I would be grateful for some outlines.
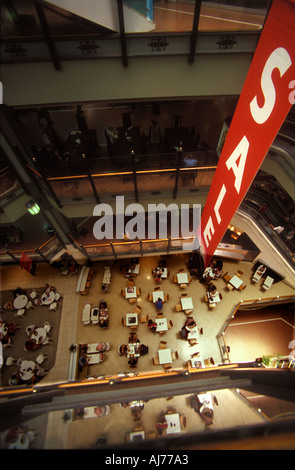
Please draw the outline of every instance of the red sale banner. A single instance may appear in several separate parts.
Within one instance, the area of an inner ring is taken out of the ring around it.
[[[202,215],[198,233],[199,242],[206,267],[209,263],[231,220],[243,199],[271,145],[295,100],[295,0],[274,0],[268,15],[235,111],[220,157],[219,161]]]

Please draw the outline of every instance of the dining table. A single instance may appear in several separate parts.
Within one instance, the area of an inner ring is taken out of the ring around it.
[[[133,298],[137,298],[137,288],[135,287],[126,287],[125,290],[125,297],[126,299]]]
[[[194,150],[193,147],[193,142],[192,135],[190,131],[189,127],[173,127],[171,128],[165,128],[164,136],[164,140],[165,144],[168,148],[168,151],[176,150],[175,147],[179,148],[182,147],[183,151],[190,151]]]
[[[140,134],[140,130],[139,126],[131,126],[130,128],[122,127],[117,127],[118,133],[118,137],[113,147],[113,156],[130,156],[132,150],[134,149],[135,155],[143,155],[142,146],[142,139]]]
[[[167,267],[165,267],[157,266],[154,270],[154,275],[158,275],[159,276],[163,279],[166,279],[168,276],[168,271]]]
[[[153,297],[153,303],[155,303],[158,301],[159,297],[162,301],[163,302],[165,301],[164,294],[164,292],[162,291],[153,291],[152,295]]]
[[[129,436],[129,440],[134,442],[139,441],[141,441],[145,439],[145,432],[142,430],[138,431],[135,431],[130,433]]]
[[[90,157],[89,152],[91,147],[92,139],[92,134],[88,129],[84,130],[73,129],[69,134],[65,143],[64,150],[64,156],[70,159],[79,159],[87,157]]]
[[[172,355],[171,350],[170,348],[166,348],[164,349],[160,349],[158,350],[159,362],[161,364],[171,364],[172,362]]]
[[[138,324],[138,314],[134,312],[135,313],[127,313],[126,316],[126,326],[137,326]]]
[[[45,305],[49,305],[55,301],[55,292],[51,290],[51,291],[47,293],[48,292],[43,292],[43,294],[41,296],[41,303]]]
[[[28,302],[28,298],[25,294],[21,294],[14,298],[13,305],[15,309],[19,310],[24,308]]]
[[[36,364],[34,361],[30,360],[23,360],[21,364],[18,372],[19,376],[22,379],[20,380],[26,381],[30,380],[34,375],[35,370],[36,368]]]
[[[156,320],[155,318],[156,327],[156,331],[159,332],[167,331],[168,329],[168,323],[167,318],[157,318]]]
[[[140,264],[135,264],[135,266],[129,267],[128,270],[128,274],[139,274],[140,266]]]
[[[191,297],[181,297],[181,302],[182,310],[186,311],[187,310],[192,310],[194,308],[193,303],[193,301]]]
[[[233,275],[229,281],[229,282],[234,288],[239,289],[239,287],[243,284],[243,280],[236,274],[234,275]]]
[[[99,363],[103,362],[104,355],[102,354],[104,353],[88,354],[87,352],[87,361],[88,365],[98,364]]]
[[[187,339],[189,340],[192,339],[198,339],[200,336],[200,332],[198,327],[194,327],[191,329],[190,329],[186,327],[186,328],[188,331]]]
[[[202,369],[200,368],[205,368],[205,366],[202,360],[202,359],[197,356],[196,357],[192,357],[190,360],[191,367],[193,368]]]
[[[188,279],[188,274],[186,273],[177,273],[177,280],[178,284],[188,284],[189,280]]]
[[[220,295],[218,291],[215,291],[215,293],[207,292],[207,295],[209,304],[213,304],[217,303],[221,301]]]
[[[127,357],[129,358],[136,357],[140,357],[140,355],[138,343],[129,343],[127,346]]]
[[[5,323],[1,320],[0,321],[0,340],[4,338],[7,334],[8,332],[8,328]]]
[[[165,415],[165,419],[167,423],[166,434],[172,434],[181,432],[180,416],[179,413],[169,413]]]
[[[267,276],[263,284],[263,287],[267,289],[268,290],[271,286],[273,284],[274,280],[272,277],[268,276]]]
[[[258,266],[258,267],[254,273],[252,277],[253,282],[259,282],[265,272],[267,268],[262,264]]]
[[[30,336],[32,340],[33,340],[37,343],[35,344],[42,344],[45,340],[47,336],[47,333],[45,329],[46,328],[40,327],[36,328],[33,331]]]

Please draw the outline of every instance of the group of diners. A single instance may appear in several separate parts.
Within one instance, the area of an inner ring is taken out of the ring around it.
[[[158,265],[154,268],[152,270],[152,274],[156,283],[162,283],[163,280],[168,278],[170,273],[168,271],[167,264],[166,260],[163,259],[159,261]]]
[[[131,333],[130,331],[129,337],[128,344],[123,344],[119,346],[118,351],[119,355],[122,356],[126,356],[128,359],[128,363],[130,367],[135,367],[137,366],[138,358],[148,353],[149,349],[145,344],[141,344],[139,338],[138,340],[136,332],[132,331]]]

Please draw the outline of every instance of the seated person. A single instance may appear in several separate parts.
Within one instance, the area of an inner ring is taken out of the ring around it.
[[[119,349],[119,354],[121,355],[125,355],[127,354],[127,350],[128,346],[125,344],[124,344],[120,346]]]
[[[184,325],[180,331],[180,337],[184,339],[187,339],[188,333],[188,331]]]
[[[79,368],[79,372],[81,372],[83,369],[88,363],[88,359],[86,354],[82,354],[79,358],[78,363]]]
[[[144,355],[148,353],[148,346],[144,345],[145,344],[140,344],[139,349],[141,355]]]
[[[152,319],[149,319],[147,325],[147,327],[151,329],[152,331],[156,331],[157,325]]]
[[[197,326],[196,321],[192,318],[194,317],[187,317],[187,319],[184,326],[187,328],[185,329],[189,329],[189,330]]]
[[[211,282],[208,286],[208,292],[211,294],[215,294],[217,290],[216,286],[212,283]]]
[[[160,297],[159,297],[155,304],[156,308],[159,310],[161,310],[163,306],[163,303]]]
[[[137,357],[133,357],[128,360],[128,364],[131,366],[135,366],[137,365],[138,359]]]
[[[140,341],[137,338],[137,334],[135,332],[131,332],[129,335],[129,343],[135,343]]]

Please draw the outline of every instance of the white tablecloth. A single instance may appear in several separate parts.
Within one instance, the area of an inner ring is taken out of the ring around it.
[[[188,282],[188,277],[187,273],[177,273],[177,278],[178,284],[187,284]]]
[[[180,419],[179,414],[177,413],[172,413],[174,414],[169,414],[165,415],[165,418],[168,426],[165,433],[170,434],[181,432]]]
[[[194,308],[193,305],[193,303],[192,298],[188,297],[183,297],[182,299],[181,297],[181,301],[182,309],[185,310],[189,310]]]
[[[125,297],[126,299],[131,298],[136,298],[137,296],[136,287],[126,287],[125,290]]]
[[[165,349],[159,349],[158,351],[159,359],[159,363],[162,364],[168,364],[172,363],[172,360],[171,349],[167,348]]]
[[[164,303],[164,292],[162,291],[153,291],[153,302],[156,303],[159,297]]]
[[[239,277],[240,276],[234,275],[229,281],[230,284],[237,289],[243,284],[243,280]]]
[[[18,309],[23,309],[26,305],[28,301],[28,297],[25,295],[18,295],[14,300],[13,304],[15,309],[20,310]]]
[[[160,332],[161,331],[167,331],[168,329],[168,325],[167,318],[157,318],[155,321],[156,325],[157,323],[156,331]]]
[[[136,313],[127,313],[126,316],[126,326],[134,326],[138,325],[138,314]],[[135,319],[135,321],[131,321],[134,319]]]

